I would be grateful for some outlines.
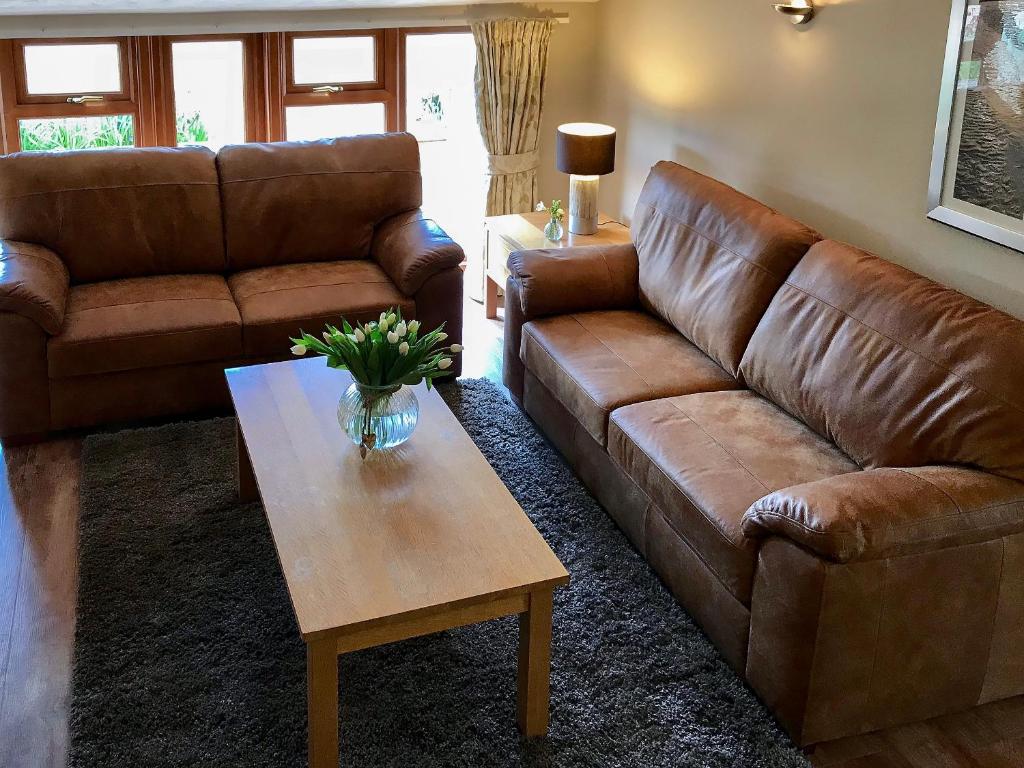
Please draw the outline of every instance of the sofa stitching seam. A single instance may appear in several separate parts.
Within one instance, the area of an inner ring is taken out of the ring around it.
[[[624,365],[642,381],[650,393],[653,398],[654,395],[654,386],[628,362],[592,331],[581,323],[578,319],[577,313],[568,316],[584,331],[598,342],[604,348]]]
[[[877,663],[879,652],[879,641],[882,623],[884,617],[890,567],[890,559],[884,560],[884,570],[882,578],[882,586],[879,601],[878,616],[874,641],[872,665],[867,688],[868,705],[873,697],[873,683],[877,667]]]
[[[736,258],[762,271],[776,279],[784,279],[784,275],[778,275],[763,265],[754,261],[749,257],[741,254],[730,248],[685,222],[660,210],[649,203],[639,203],[660,216],[670,220],[692,232],[704,240],[716,246],[723,251],[730,254]]]
[[[379,170],[352,170],[286,173],[270,176],[264,176],[252,178],[221,180],[220,185],[250,183],[313,176],[331,176],[368,174],[375,175],[384,173],[393,174],[418,174],[422,171],[411,169],[383,169]]]
[[[995,393],[964,377],[955,371],[928,357],[917,350],[883,332],[859,318],[840,308],[811,292],[793,283],[790,279],[786,279],[784,285],[788,286],[825,306],[829,307],[843,316],[855,322],[899,348],[928,363],[962,383],[996,400],[1017,413],[1024,414],[1024,410]]]
[[[724,589],[740,602],[743,603],[728,586],[717,568],[700,552],[686,538],[679,530],[669,516],[665,514],[660,506],[651,496],[630,474],[622,464],[609,452],[608,455],[614,465],[623,472],[633,485],[647,500],[644,523],[645,539],[647,522],[652,512],[656,511],[672,531],[701,561],[721,584]],[[731,546],[738,551],[743,552],[740,548],[735,546],[712,522],[711,527]],[[680,489],[684,496],[699,513],[707,519],[694,502]],[[658,472],[662,471],[654,465],[652,459],[652,465]],[[642,448],[637,445],[638,449],[646,455]]]
[[[343,285],[388,285],[393,283],[385,278],[380,280],[367,280],[345,281],[330,283],[317,283],[309,285],[274,288],[266,290],[243,293],[240,289],[237,293],[233,290],[232,294],[242,301],[253,297],[276,293],[326,287],[326,288],[335,287]]]
[[[138,189],[143,188],[170,187],[187,187],[191,186],[200,187],[210,186],[215,187],[219,186],[220,182],[190,181],[182,181],[180,182],[154,182],[125,185],[113,185],[54,189],[29,192],[13,195],[1,196],[0,200],[9,201],[35,196],[55,194],[67,194],[71,193]]]
[[[119,303],[69,309],[66,314],[69,315],[80,314],[85,312],[109,309],[120,307],[136,306],[174,302],[210,301],[219,302],[225,302],[235,306],[235,302],[230,298],[212,297],[168,297],[170,298],[152,299],[140,301],[119,302]]]
[[[671,479],[643,447],[619,427],[624,436],[628,438],[631,444],[647,458],[652,468],[657,472],[669,483],[678,490],[681,494],[701,516],[707,521],[714,532],[733,549],[742,552],[742,548],[732,541],[701,508],[690,496],[687,492]],[[632,478],[629,472],[623,468],[624,473]],[[744,535],[744,539],[750,538]],[[615,463],[620,466],[619,462]]]
[[[691,423],[695,426],[708,438],[717,445],[751,477],[756,482],[764,489],[766,493],[770,493],[774,490],[769,488],[767,484],[762,481],[741,461],[728,449],[718,440],[713,436],[687,412],[684,410],[675,402],[676,398],[667,398],[668,402]]]
[[[995,640],[995,635],[999,612],[999,606],[1004,584],[1005,565],[1006,557],[1006,537],[1000,537],[1001,548],[999,577],[997,581],[998,587],[996,594],[996,602],[993,613],[992,620],[990,627],[990,638],[988,646],[988,651],[986,655],[986,673],[982,678],[981,683],[976,700],[978,704],[982,703],[982,699],[988,678],[988,673],[992,660],[992,651]]]
[[[165,336],[173,336],[190,335],[200,333],[218,332],[224,330],[242,329],[241,324],[220,325],[201,328],[186,329],[179,331],[166,331],[126,336],[107,337],[99,339],[88,339],[72,341],[67,341],[57,337],[51,339],[52,345],[61,348],[77,347],[114,342],[130,342],[140,339],[155,338]]]

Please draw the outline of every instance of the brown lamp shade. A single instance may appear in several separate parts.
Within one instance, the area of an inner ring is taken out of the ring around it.
[[[557,130],[556,155],[556,168],[564,173],[586,176],[608,174],[614,171],[615,146],[616,130],[610,126],[592,123],[570,123],[559,126]]]

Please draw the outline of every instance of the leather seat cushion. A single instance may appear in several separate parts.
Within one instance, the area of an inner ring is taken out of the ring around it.
[[[248,356],[270,357],[286,355],[291,344],[289,340],[303,330],[316,335],[322,332],[325,322],[340,325],[342,315],[351,322],[372,320],[388,307],[401,307],[404,316],[414,317],[415,307],[413,300],[402,295],[377,264],[363,260],[319,263],[289,264],[243,271],[229,277],[228,282],[242,318],[244,353]]]
[[[740,386],[735,379],[669,325],[649,314],[639,311],[603,311],[559,316],[531,321],[523,326],[522,357],[525,366],[580,422],[600,445],[606,445],[609,414],[616,408],[641,401],[706,391],[734,389]]]
[[[766,494],[786,487],[859,470],[858,466],[837,448],[765,399],[748,390],[693,394],[631,405],[614,411],[610,419],[608,450],[613,459],[646,492],[665,515],[669,524],[690,546],[736,598],[749,606],[759,540],[745,538],[740,527],[746,508]]]
[[[233,358],[241,355],[241,320],[224,278],[216,275],[172,275],[124,279],[75,286],[70,289],[64,325],[60,334],[48,340],[48,366],[51,379]]]

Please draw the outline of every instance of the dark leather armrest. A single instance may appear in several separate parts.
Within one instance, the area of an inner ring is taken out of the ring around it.
[[[842,562],[879,559],[980,542],[1024,531],[1024,483],[977,470],[951,466],[930,466],[913,468],[882,468],[846,474],[781,490],[756,501],[745,513],[741,528],[748,537],[784,536],[827,559]]]
[[[397,215],[386,220],[376,228],[371,246],[371,256],[381,267],[403,294],[410,296],[415,295],[429,278],[449,268],[457,267],[464,259],[463,250],[433,220],[425,218],[419,209]]]
[[[636,306],[639,300],[639,269],[637,252],[632,244],[608,246],[585,246],[560,249],[545,249],[513,252],[508,259],[509,277],[518,283],[523,316],[526,321],[542,316],[585,311],[627,309]]]
[[[62,329],[69,286],[69,273],[61,259],[54,253],[41,245],[0,239],[0,311],[13,313],[34,321],[49,335],[56,335]]]

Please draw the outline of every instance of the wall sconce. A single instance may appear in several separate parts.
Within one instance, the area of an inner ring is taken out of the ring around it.
[[[809,22],[813,17],[815,13],[812,0],[791,0],[790,2],[774,4],[775,10],[784,15],[790,18],[793,24],[797,25]]]

